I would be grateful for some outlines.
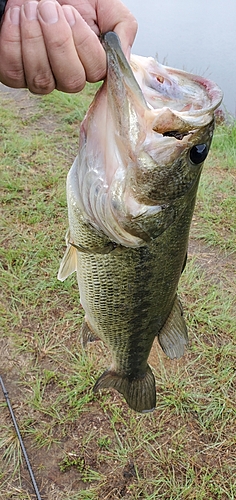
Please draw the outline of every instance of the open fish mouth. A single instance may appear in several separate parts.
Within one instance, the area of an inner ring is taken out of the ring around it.
[[[108,72],[107,79],[111,76],[114,81],[114,73],[115,71],[118,79],[124,78],[127,86],[133,92],[139,95],[140,102],[145,103],[152,109],[161,109],[166,106],[170,109],[181,112],[184,117],[185,113],[189,120],[190,115],[197,116],[210,114],[210,120],[212,113],[219,105],[222,99],[222,92],[215,83],[202,77],[187,72],[164,66],[151,57],[147,57],[132,55],[129,64],[122,51],[118,37],[114,32],[108,32],[103,37],[102,42],[107,54],[108,68]],[[134,75],[138,84],[133,80]]]
[[[222,98],[222,93],[216,85],[208,80],[177,70],[160,65],[152,58],[132,56],[130,65],[122,51],[117,35],[112,31],[103,36],[102,42],[107,54],[107,77],[90,108],[81,128],[80,141],[79,169],[75,175],[78,177],[78,189],[75,195],[79,200],[81,210],[94,228],[103,231],[114,243],[130,247],[138,246],[150,237],[132,228],[134,219],[146,214],[146,216],[159,212],[177,197],[183,196],[190,188],[195,178],[194,171],[186,167],[189,151],[197,145],[206,145],[195,151],[198,163],[203,162],[208,153],[212,132],[207,132],[207,140],[204,132],[213,119],[213,113]],[[177,164],[182,164],[180,169]]]

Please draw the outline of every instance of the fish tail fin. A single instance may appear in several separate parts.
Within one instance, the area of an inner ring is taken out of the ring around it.
[[[146,374],[141,378],[135,378],[131,379],[128,377],[123,377],[117,373],[109,370],[103,373],[96,383],[93,390],[96,392],[101,389],[110,387],[115,389],[123,395],[130,408],[138,412],[143,413],[153,411],[156,405],[156,394],[155,379],[151,369],[148,364]]]

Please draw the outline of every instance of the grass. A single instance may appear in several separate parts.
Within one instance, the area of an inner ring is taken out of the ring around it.
[[[77,338],[84,313],[80,307],[75,275],[62,284],[56,280],[59,263],[64,251],[64,236],[67,226],[65,186],[66,175],[77,151],[79,125],[95,90],[90,84],[81,95],[71,96],[55,92],[42,98],[30,96],[27,92],[0,94],[0,153],[2,214],[1,219],[1,289],[0,321],[1,372],[44,500],[116,499],[213,500],[233,500],[236,496],[236,409],[235,386],[236,332],[235,301],[235,200],[236,125],[217,127],[211,151],[204,168],[191,233],[188,263],[179,285],[190,335],[190,345],[184,359],[170,362],[155,343],[149,360],[155,372],[157,387],[157,408],[153,414],[141,415],[132,412],[117,393],[110,391],[94,396],[91,389],[97,377],[109,363],[109,354],[101,343],[92,344],[85,355]],[[29,499],[34,495],[6,405],[1,394],[0,429],[0,499]]]
[[[198,204],[196,208],[196,213],[198,217],[197,227],[194,233],[194,237],[202,239],[208,244],[224,250],[234,252],[236,247],[236,219],[235,221],[236,205],[235,170],[236,162],[236,128],[235,124],[228,127],[224,125],[217,127],[213,140],[213,147],[208,160],[208,169],[206,169],[202,177],[200,187],[198,194]]]

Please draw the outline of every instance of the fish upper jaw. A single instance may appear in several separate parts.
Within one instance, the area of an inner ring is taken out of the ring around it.
[[[219,106],[222,100],[223,96],[221,89],[212,81],[196,75],[180,70],[165,66],[159,63],[153,58],[134,55],[131,55],[130,64],[134,75],[149,107],[153,109],[159,109],[166,107],[182,113],[182,116],[186,115],[186,118],[192,120],[198,116],[204,116],[206,120],[204,124],[207,124],[207,113],[211,116],[213,111]]]

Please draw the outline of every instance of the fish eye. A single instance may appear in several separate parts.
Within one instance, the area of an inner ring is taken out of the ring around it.
[[[193,146],[190,151],[190,158],[191,162],[195,164],[199,164],[203,162],[206,158],[208,153],[208,148],[206,144],[200,144]]]

